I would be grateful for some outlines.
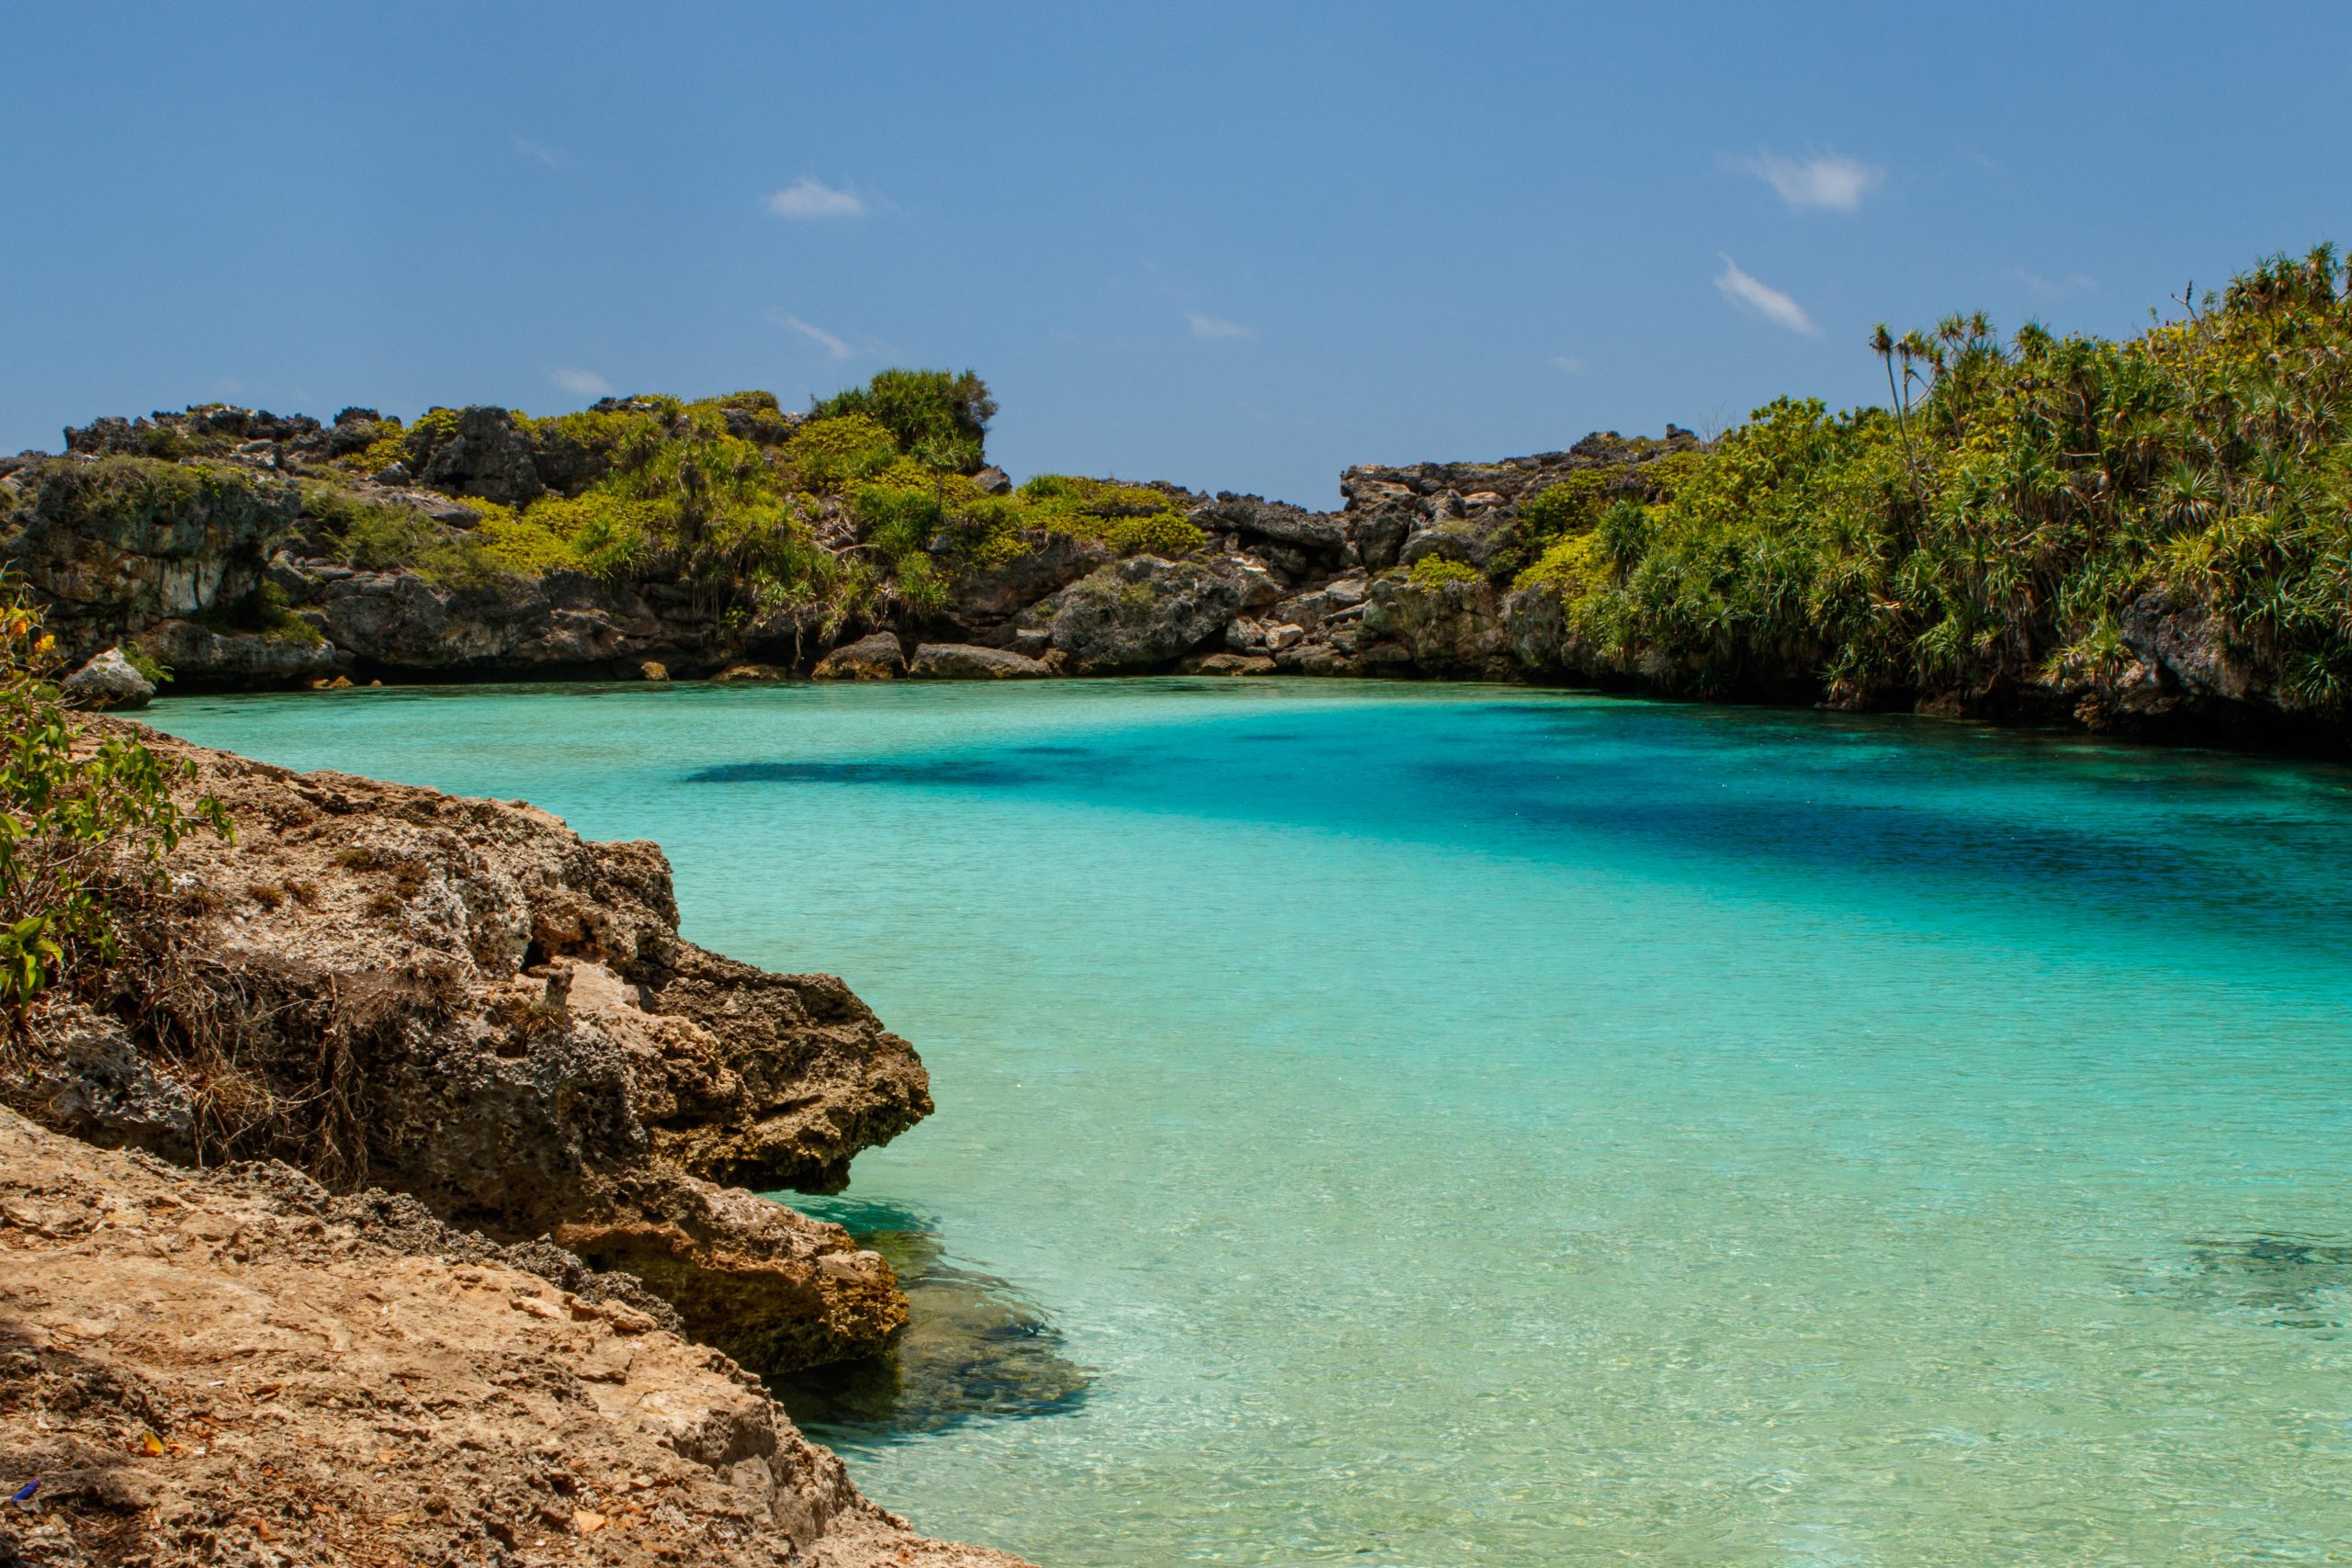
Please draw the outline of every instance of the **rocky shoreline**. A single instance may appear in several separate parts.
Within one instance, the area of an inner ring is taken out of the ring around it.
[[[422,1561],[515,1561],[526,1536],[583,1561],[657,1560],[688,1545],[726,1561],[1012,1562],[995,1554],[936,1550],[858,1497],[831,1456],[800,1440],[759,1379],[875,1355],[907,1324],[906,1297],[883,1257],[756,1192],[838,1190],[856,1152],[884,1143],[932,1111],[921,1059],[833,976],[761,972],[680,940],[667,861],[651,843],[590,843],[539,809],[326,773],[301,774],[175,741],[119,718],[84,717],[84,744],[127,737],[192,770],[182,787],[228,807],[234,840],[191,837],[171,852],[151,891],[119,911],[123,951],[102,973],[42,1001],[10,1040],[0,1095],[0,1433],[14,1485],[39,1474],[66,1530],[43,1536],[22,1509],[0,1520],[28,1561],[277,1562],[266,1541],[382,1529],[394,1508],[356,1479],[379,1447],[429,1477],[395,1531]],[[266,1365],[269,1397],[200,1392],[252,1382]],[[659,1472],[677,1490],[649,1500],[631,1478]],[[639,1527],[592,1540],[580,1515]],[[160,1456],[121,1447],[143,1427],[165,1443]],[[514,1392],[475,1411],[482,1382]]]
[[[353,566],[307,479],[381,428],[368,411],[346,411],[334,424],[216,407],[69,431],[66,454],[0,460],[0,545],[77,662],[123,649],[191,691],[448,680],[1016,679],[1158,673],[1383,677],[1525,682],[2041,723],[2182,739],[2341,743],[2341,725],[2300,706],[2241,651],[2224,620],[2200,603],[2154,591],[2115,607],[2115,650],[2094,667],[2055,660],[2027,675],[1943,689],[1844,684],[1826,676],[1816,646],[1716,664],[1638,647],[1596,648],[1582,639],[1559,585],[1514,576],[1545,544],[1522,515],[1545,492],[1638,499],[1652,491],[1651,467],[1706,450],[1688,431],[1652,440],[1596,433],[1566,451],[1496,462],[1356,467],[1343,473],[1336,513],[1163,484],[1122,491],[1182,519],[1190,546],[1145,547],[1083,532],[1025,528],[974,558],[943,532],[928,545],[942,591],[930,602],[888,597],[851,607],[766,600],[737,581],[671,581],[563,568],[459,581],[420,566]],[[462,544],[488,510],[563,494],[595,476],[591,455],[503,410],[461,410],[372,479],[339,478],[333,507],[370,506]],[[807,497],[816,510],[815,545],[849,562],[862,550],[847,502]],[[91,670],[86,695],[136,704],[129,663]],[[727,410],[731,427],[779,441],[804,418]],[[140,476],[128,500],[108,464],[159,465],[155,450],[203,452]],[[990,468],[966,488],[1004,485]]]

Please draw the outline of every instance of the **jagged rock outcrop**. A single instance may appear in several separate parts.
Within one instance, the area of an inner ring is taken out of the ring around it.
[[[1413,669],[1430,673],[1488,679],[1507,679],[1519,674],[1496,588],[1482,577],[1425,584],[1385,579],[1372,583],[1362,618],[1365,635],[1397,648]]]
[[[1144,669],[1174,661],[1215,637],[1251,599],[1269,600],[1278,592],[1261,570],[1253,575],[1237,563],[1173,560],[1143,554],[1111,563],[1068,587],[1052,600],[1048,623],[1052,647],[1066,657],[1076,672],[1090,674]]]
[[[1080,536],[1029,530],[1017,536],[1022,552],[1006,562],[962,575],[952,587],[948,614],[956,624],[983,631],[1001,626],[1018,615],[1114,559],[1113,550],[1100,541]]]
[[[527,427],[503,408],[478,405],[457,411],[454,419],[421,421],[408,437],[403,466],[415,483],[514,506],[525,505],[548,491],[572,493],[603,473],[605,458],[583,445],[560,434]]]
[[[220,604],[244,602],[255,596],[271,553],[291,529],[300,506],[296,487],[269,475],[211,463],[181,464],[114,454],[107,457],[49,460],[0,477],[0,556],[46,605],[50,628],[68,659],[81,660],[164,621],[197,616]]]
[[[245,1155],[287,1158],[333,1184],[371,1183],[413,1195],[447,1221],[515,1241],[552,1233],[598,1268],[628,1268],[673,1303],[689,1331],[767,1371],[866,1352],[903,1322],[903,1303],[886,1265],[846,1235],[743,1190],[839,1189],[857,1151],[888,1140],[932,1109],[916,1054],[832,976],[770,975],[679,940],[667,863],[653,844],[589,844],[543,811],[330,773],[299,774],[140,732],[151,747],[197,765],[192,787],[220,797],[238,826],[234,842],[191,836],[168,861],[168,889],[136,912],[122,963],[77,1003],[61,997],[36,1015],[25,1062],[0,1098],[75,1134],[187,1161]]]
[[[0,1475],[19,1501],[0,1504],[0,1562],[30,1565],[455,1562],[810,1564],[815,1568],[1021,1568],[1001,1553],[925,1540],[859,1495],[837,1458],[807,1441],[756,1381],[726,1359],[679,1338],[660,1303],[544,1243],[505,1247],[436,1223],[411,1200],[375,1190],[337,1198],[284,1165],[238,1165],[200,1174],[65,1139],[0,1109]]]

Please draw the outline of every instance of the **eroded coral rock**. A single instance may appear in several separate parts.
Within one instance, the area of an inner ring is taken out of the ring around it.
[[[790,1561],[847,1568],[1021,1568],[1003,1553],[928,1540],[859,1495],[837,1457],[806,1440],[757,1382],[727,1359],[679,1337],[662,1304],[542,1241],[507,1247],[438,1224],[409,1199],[372,1190],[336,1199],[286,1166],[243,1165],[199,1175],[60,1137],[0,1109],[0,1440],[11,1488],[38,1477],[37,1506],[0,1510],[0,1560],[42,1563],[514,1562],[638,1568],[681,1562],[749,1568]]]
[[[274,1156],[339,1187],[369,1183],[411,1194],[448,1221],[517,1241],[574,1226],[609,1237],[581,1248],[614,1261],[661,1256],[649,1279],[708,1337],[766,1370],[863,1353],[904,1320],[888,1268],[841,1232],[752,1194],[778,1189],[838,1190],[856,1152],[889,1139],[932,1110],[916,1054],[833,976],[772,975],[681,941],[667,862],[653,844],[590,844],[544,811],[332,773],[299,774],[140,732],[149,744],[198,768],[192,787],[221,797],[239,829],[233,842],[192,836],[168,862],[169,892],[139,918],[107,994],[36,1016],[27,1068],[0,1088],[0,1097],[38,1119],[175,1158]]]

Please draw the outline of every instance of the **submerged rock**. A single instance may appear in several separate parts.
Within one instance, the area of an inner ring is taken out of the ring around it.
[[[1060,1415],[1080,1406],[1096,1374],[1069,1359],[1063,1335],[1041,1308],[1004,1280],[948,1262],[938,1235],[927,1223],[886,1205],[849,1204],[841,1214],[860,1241],[887,1257],[909,1294],[909,1323],[875,1356],[775,1379],[773,1385],[795,1419],[816,1429],[875,1435],[938,1431],[970,1420]]]
[[[155,694],[155,686],[128,660],[119,648],[111,648],[96,655],[60,682],[60,693],[69,703],[90,710],[135,709],[146,706]]]

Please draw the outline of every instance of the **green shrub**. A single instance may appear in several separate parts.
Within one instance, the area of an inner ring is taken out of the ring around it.
[[[957,376],[936,370],[888,369],[876,374],[865,387],[846,389],[816,404],[812,412],[818,422],[852,416],[872,420],[890,432],[899,449],[932,468],[967,473],[985,466],[985,433],[998,408],[984,381],[969,369]]]
[[[86,964],[110,962],[117,954],[116,916],[119,900],[155,883],[163,857],[188,833],[203,827],[226,839],[232,830],[219,800],[204,795],[184,807],[173,798],[174,788],[195,774],[194,763],[165,759],[137,741],[117,735],[77,751],[77,736],[50,679],[53,645],[38,615],[13,590],[0,614],[0,1002],[11,1007],[15,1023],[39,993]]]
[[[1575,471],[1522,502],[1518,510],[1522,531],[1531,543],[1538,544],[1564,534],[1585,532],[1596,525],[1607,503],[1607,491],[1614,471],[1590,468]]]
[[[1014,498],[1020,526],[1095,538],[1125,554],[1147,552],[1171,556],[1192,553],[1207,544],[1207,535],[1181,513],[1169,494],[1158,489],[1077,476],[1046,474],[1035,477],[1018,489]]]
[[[119,645],[125,660],[151,684],[159,688],[172,681],[173,675],[169,668],[147,650],[136,643],[126,642]]]
[[[1423,557],[1412,564],[1406,573],[1407,579],[1420,588],[1439,588],[1447,584],[1484,581],[1484,573],[1469,564],[1431,555]]]
[[[801,426],[784,445],[784,458],[801,477],[808,488],[820,491],[840,491],[888,468],[900,455],[897,439],[886,426],[861,413],[819,417]]]
[[[367,571],[409,570],[427,581],[445,586],[478,586],[496,580],[502,569],[481,539],[450,528],[411,508],[377,502],[332,486],[306,486],[303,495],[305,511],[322,524],[335,559]],[[469,500],[468,503],[490,517],[513,514],[491,502]]]
[[[147,457],[111,453],[87,462],[51,463],[41,469],[40,508],[77,525],[201,525],[213,513],[232,503],[242,492],[258,498],[276,490],[275,481],[261,479],[234,466],[206,461],[173,462]]]

